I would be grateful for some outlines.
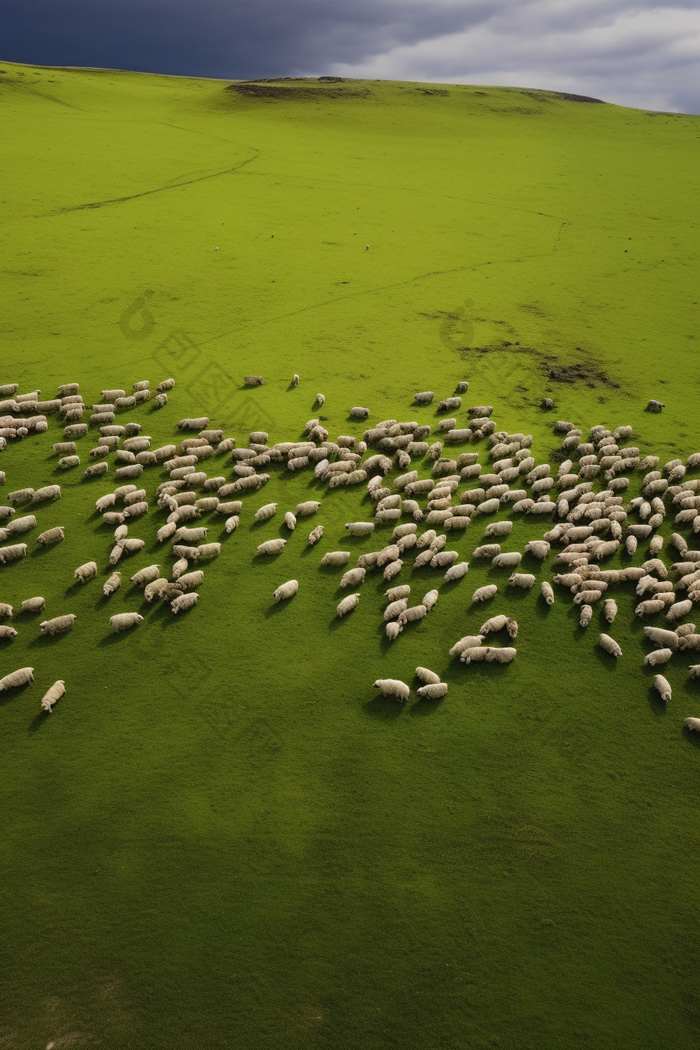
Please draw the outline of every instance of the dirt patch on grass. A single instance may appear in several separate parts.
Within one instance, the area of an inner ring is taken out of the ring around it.
[[[568,383],[585,382],[588,386],[593,387],[600,383],[608,385],[614,388],[619,388],[619,384],[615,383],[599,366],[588,362],[568,365],[551,364],[547,366],[547,376],[551,382]]]
[[[481,346],[458,348],[458,352],[464,357],[473,354],[490,354],[504,352],[527,355],[535,359],[538,368],[549,382],[572,384],[582,382],[592,389],[602,384],[614,389],[620,389],[620,384],[608,375],[599,363],[591,359],[568,364],[560,364],[560,359],[535,348],[506,341],[500,343]]]
[[[224,90],[237,94],[246,98],[273,101],[289,100],[302,101],[328,100],[350,98],[370,97],[373,93],[366,88],[351,88],[339,86],[343,81],[325,77],[323,82],[283,83],[273,83],[261,81],[229,84]]]
[[[417,88],[416,91],[421,94],[427,96],[433,96],[448,97],[450,93],[448,90],[444,89]]]

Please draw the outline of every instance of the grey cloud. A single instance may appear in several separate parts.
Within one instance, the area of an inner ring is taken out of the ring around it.
[[[4,58],[51,65],[89,65],[234,79],[339,73],[349,76],[519,85],[573,91],[639,107],[700,112],[700,20],[695,0],[656,3],[620,0],[315,0],[2,0]]]

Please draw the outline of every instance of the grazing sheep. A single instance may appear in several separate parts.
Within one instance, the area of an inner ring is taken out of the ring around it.
[[[682,651],[691,650],[696,651],[700,650],[700,634],[694,633],[690,633],[679,636],[679,647]]]
[[[466,647],[460,651],[460,661],[468,665],[473,662],[483,662],[487,659],[489,650],[488,647],[482,647],[480,643],[478,646]]]
[[[87,436],[88,431],[88,427],[87,423],[74,423],[64,427],[63,432],[65,438],[78,438]]]
[[[5,603],[0,603],[0,619],[7,618],[11,619],[13,616],[13,608],[11,604]]]
[[[332,551],[325,554],[321,560],[320,564],[325,566],[338,567],[345,566],[349,560],[350,556],[350,551]]]
[[[273,593],[273,597],[276,603],[282,600],[289,599],[298,593],[299,586],[297,580],[290,580],[279,586]]]
[[[36,503],[47,501],[54,501],[61,498],[61,487],[57,484],[42,487],[34,491],[31,502]]]
[[[492,559],[501,553],[501,548],[500,544],[494,543],[492,544],[484,544],[477,547],[474,551],[472,557],[475,558],[487,558]]]
[[[398,622],[403,625],[410,622],[415,622],[425,617],[428,611],[425,605],[422,604],[404,609],[399,615]]]
[[[669,648],[662,648],[653,651],[645,656],[644,665],[648,667],[654,667],[668,662],[673,657],[673,650]]]
[[[298,504],[294,512],[297,517],[302,517],[309,516],[316,513],[321,505],[319,501],[306,501]]]
[[[183,542],[187,544],[203,542],[206,538],[209,531],[207,527],[191,528],[184,526],[178,528],[174,535],[174,543]]]
[[[408,604],[406,596],[401,598],[391,601],[383,613],[383,619],[385,623],[398,618],[402,612],[408,608]]]
[[[528,542],[525,547],[525,551],[530,553],[535,557],[541,560],[545,558],[550,549],[550,545],[547,541],[541,540],[534,540]]]
[[[183,593],[179,583],[172,583],[164,578],[160,577],[146,584],[144,591],[145,600],[151,603],[155,600],[171,601]]]
[[[66,692],[65,684],[65,680],[57,680],[47,691],[41,701],[41,709],[50,714],[54,705]]]
[[[77,618],[75,614],[66,614],[44,621],[40,625],[40,631],[41,635],[45,635],[54,636],[55,634],[64,632],[72,629]]]
[[[415,670],[415,676],[425,685],[439,684],[441,680],[437,674],[431,670],[422,666],[418,666]]]
[[[209,424],[209,417],[200,417],[196,418],[189,418],[181,419],[176,425],[178,430],[195,430],[200,431],[206,429]]]
[[[15,544],[0,548],[0,564],[6,564],[12,561],[18,560],[26,556],[27,552],[27,546],[24,542],[19,544]]]
[[[688,670],[689,670],[689,679],[696,680],[700,679],[700,664],[695,665],[691,665]]]
[[[598,644],[603,650],[616,658],[622,657],[622,651],[618,643],[610,636],[604,633],[599,634]]]
[[[117,571],[111,574],[103,586],[103,596],[108,597],[121,587],[121,573]]]
[[[522,555],[518,552],[505,552],[495,556],[492,560],[492,565],[497,568],[510,568],[517,567],[521,561]]]
[[[254,516],[254,521],[258,522],[262,522],[274,516],[276,512],[278,504],[276,502],[264,505],[257,510]]]
[[[436,552],[430,562],[431,568],[446,568],[453,565],[459,557],[458,551],[448,551],[444,550]]]
[[[0,692],[4,691],[11,688],[16,688],[34,681],[34,667],[25,667],[16,670],[6,675],[0,679]]]
[[[43,611],[46,605],[45,598],[38,596],[21,601],[21,612],[28,612],[33,613]]]
[[[190,567],[188,560],[184,558],[180,558],[174,563],[171,574],[172,574],[173,580],[178,580],[180,576],[188,572]]]
[[[8,640],[12,640],[16,637],[18,633],[16,629],[8,625],[0,625],[0,639]]]
[[[196,570],[184,574],[179,577],[177,581],[177,586],[186,591],[195,589],[203,583],[204,578],[204,574],[202,570]]]
[[[399,574],[403,565],[403,561],[400,559],[396,559],[388,564],[385,568],[383,574],[384,579],[388,582],[392,580],[395,576]]]
[[[665,603],[659,599],[653,599],[644,601],[638,604],[635,609],[636,615],[641,616],[654,615],[662,611],[665,607]]]
[[[36,539],[37,544],[44,546],[63,541],[65,539],[64,526],[56,526],[40,534]]]
[[[430,391],[425,391],[414,394],[414,403],[422,405],[427,405],[431,404],[434,398],[434,392]]]
[[[533,587],[536,581],[536,577],[532,574],[514,573],[508,578],[508,585],[524,589],[529,589]]]
[[[486,658],[486,662],[497,662],[501,664],[511,663],[517,654],[517,650],[513,647],[485,647]]]
[[[493,522],[488,525],[485,530],[484,535],[485,538],[494,537],[500,537],[509,535],[512,531],[513,525],[512,521],[506,520],[503,521]]]
[[[294,531],[296,527],[297,521],[295,515],[291,511],[285,512],[284,521],[285,525],[290,531]]]
[[[410,595],[411,589],[409,585],[399,585],[389,589],[385,592],[385,596],[389,602],[391,602],[406,598]]]
[[[462,638],[449,650],[449,654],[451,657],[458,656],[465,650],[482,646],[483,640],[481,635],[473,636],[469,635]]]
[[[508,615],[503,614],[499,614],[487,620],[479,629],[479,635],[485,637],[490,633],[494,633],[499,631],[506,627],[509,621]]]
[[[660,412],[666,406],[663,402],[654,399],[650,399],[647,406],[647,411],[656,412]]]
[[[157,539],[159,543],[165,542],[175,534],[177,530],[177,526],[175,522],[170,522],[162,526],[157,533]]]
[[[428,612],[430,612],[437,602],[439,598],[439,591],[436,589],[431,589],[425,595],[422,602]]]
[[[160,569],[158,564],[154,564],[140,570],[130,578],[130,582],[139,586],[144,586],[159,578],[160,574]]]
[[[227,518],[224,524],[226,534],[230,534],[238,527],[240,520],[238,515],[232,515]]]
[[[346,523],[344,527],[352,536],[365,536],[370,534],[374,531],[375,525],[373,522],[361,522],[354,522]]]
[[[680,638],[696,634],[696,624],[688,622],[676,628],[674,632]]]
[[[91,561],[81,565],[74,571],[73,575],[76,580],[83,584],[89,580],[97,576],[98,570],[97,564],[93,561]]]
[[[391,679],[379,679],[374,682],[374,688],[378,689],[382,695],[389,697],[394,697],[404,702],[408,700],[410,695],[410,691],[409,686],[399,680]]]
[[[338,587],[343,588],[350,586],[355,586],[361,584],[364,580],[366,572],[366,568],[362,567],[356,567],[346,572],[341,579]]]
[[[274,555],[282,552],[287,542],[287,540],[280,538],[264,541],[257,547],[257,555]]]
[[[700,731],[700,718],[689,717],[684,720],[684,724],[687,729],[690,730]]]
[[[2,534],[1,538],[5,539],[12,535],[25,533],[35,528],[37,524],[35,515],[26,515],[19,518],[12,518],[8,523],[6,529],[2,530]]]
[[[417,689],[416,693],[419,698],[424,699],[439,699],[445,696],[448,691],[448,683],[437,682],[439,683],[429,683]]]
[[[311,531],[308,537],[308,541],[309,545],[315,545],[322,537],[324,533],[324,525],[319,525]]]
[[[592,607],[588,604],[582,604],[580,608],[579,622],[580,626],[585,628],[590,624],[593,614]]]
[[[685,599],[685,600],[675,603],[667,610],[666,619],[670,621],[681,619],[690,613],[693,607],[693,603],[691,599]]]
[[[679,636],[673,631],[660,628],[647,626],[642,629],[646,639],[661,647],[669,647],[673,649],[679,648]]]
[[[359,603],[360,599],[360,593],[354,593],[344,598],[338,605],[336,611],[337,617],[341,618],[348,613],[355,609]]]
[[[76,454],[71,456],[63,457],[59,459],[58,464],[59,468],[64,469],[71,469],[80,465],[80,459]]]
[[[115,633],[125,630],[137,625],[143,621],[143,616],[136,612],[126,612],[114,615],[110,619],[110,625]]]
[[[252,387],[262,385],[264,384],[264,378],[260,375],[249,375],[244,377],[244,385]]]
[[[20,505],[29,502],[33,497],[35,489],[31,488],[24,488],[9,493],[7,497],[9,503],[13,505]]]
[[[201,544],[197,547],[199,560],[211,560],[220,556],[221,550],[221,542],[210,542],[208,543]]]
[[[548,606],[554,605],[555,597],[553,589],[551,585],[548,581],[542,581],[541,586],[541,594]]]
[[[187,593],[179,595],[172,600],[170,604],[171,609],[174,614],[190,609],[197,604],[199,595],[195,590]]]
[[[498,590],[497,585],[491,584],[479,588],[475,591],[472,597],[472,602],[475,603],[489,600],[494,597]]]
[[[658,692],[662,700],[666,703],[672,699],[672,689],[667,679],[662,675],[658,674],[654,676],[653,682],[653,686]]]
[[[395,640],[402,631],[404,626],[395,621],[386,622],[385,631],[386,637],[391,641]]]

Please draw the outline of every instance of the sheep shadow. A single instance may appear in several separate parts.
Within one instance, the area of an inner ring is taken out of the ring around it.
[[[653,685],[649,685],[647,692],[647,698],[649,706],[653,713],[658,717],[665,717],[667,713],[667,704],[661,697],[657,690]]]
[[[0,694],[0,706],[3,706],[15,699],[20,698],[28,688],[34,683],[29,682],[22,685],[4,690]]]
[[[434,698],[424,697],[417,697],[416,702],[409,707],[408,712],[411,717],[425,717],[436,713],[444,701],[445,697]],[[415,687],[420,689],[420,686]]]
[[[29,555],[32,558],[41,558],[50,553],[54,550],[57,545],[58,544],[54,543],[53,544],[39,545],[32,550]]]
[[[28,726],[27,733],[28,736],[32,736],[39,732],[43,726],[47,723],[49,712],[45,711],[42,709],[35,717]]]
[[[392,721],[401,716],[404,710],[405,704],[396,698],[383,696],[383,694],[379,693],[363,703],[363,710],[366,715],[370,717],[385,721]]]
[[[688,740],[691,745],[700,750],[700,732],[691,729],[684,724],[681,731],[684,738]]]
[[[276,616],[283,612],[288,606],[291,599],[283,599],[279,602],[275,602],[270,606],[268,606],[264,614],[266,619]]]
[[[594,656],[600,666],[609,674],[615,674],[618,670],[618,658],[617,658],[606,652],[597,644],[594,649]]]
[[[60,643],[71,630],[60,632],[54,635],[46,634],[37,636],[28,643],[28,648],[46,648]]]

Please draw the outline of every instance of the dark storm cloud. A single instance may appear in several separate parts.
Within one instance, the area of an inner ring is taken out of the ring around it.
[[[234,79],[339,73],[349,76],[535,86],[587,94],[632,106],[700,112],[700,18],[695,0],[654,3],[617,0],[254,0],[1,0],[3,58],[49,65],[87,65]]]

